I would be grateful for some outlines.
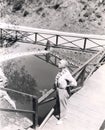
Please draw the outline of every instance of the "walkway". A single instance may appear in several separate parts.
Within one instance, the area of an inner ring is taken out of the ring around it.
[[[105,119],[105,65],[103,65],[84,83],[84,87],[79,91],[73,95],[70,99],[69,103],[69,107],[68,118],[65,120],[64,120],[63,124],[59,125],[56,125],[57,120],[56,119],[53,115],[42,129],[43,130],[99,130],[100,127]]]

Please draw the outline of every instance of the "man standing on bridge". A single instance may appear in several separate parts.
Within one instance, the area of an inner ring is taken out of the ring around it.
[[[57,90],[57,100],[59,104],[58,107],[59,105],[59,116],[57,124],[61,124],[63,119],[66,118],[67,114],[68,98],[69,100],[70,94],[69,90],[68,88],[72,86],[72,87],[76,87],[77,85],[77,83],[75,79],[74,79],[69,71],[68,66],[68,62],[64,59],[63,59],[59,61],[58,65],[59,71],[57,75],[56,74],[55,82],[55,86]]]

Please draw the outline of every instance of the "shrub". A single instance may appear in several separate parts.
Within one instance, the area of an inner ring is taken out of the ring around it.
[[[12,9],[12,12],[15,12],[21,10],[24,2],[25,1],[21,0],[19,1],[15,1]]]

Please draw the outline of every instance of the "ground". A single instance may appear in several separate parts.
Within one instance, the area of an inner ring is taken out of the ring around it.
[[[15,0],[17,1],[11,0],[2,0],[1,5],[1,17],[0,21],[8,23],[22,25],[40,28],[43,28],[56,30],[70,32],[96,34],[105,34],[105,14],[104,16],[105,10],[105,1],[103,0],[42,0],[44,1],[38,0]]]

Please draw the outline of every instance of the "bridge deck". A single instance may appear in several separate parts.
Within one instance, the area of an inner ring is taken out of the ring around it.
[[[63,124],[59,125],[56,125],[57,120],[53,115],[41,130],[99,130],[100,127],[105,119],[105,81],[104,83],[105,77],[105,65],[103,65],[84,83],[84,87],[79,91],[72,96],[69,101],[69,105],[68,118],[64,120]]]

